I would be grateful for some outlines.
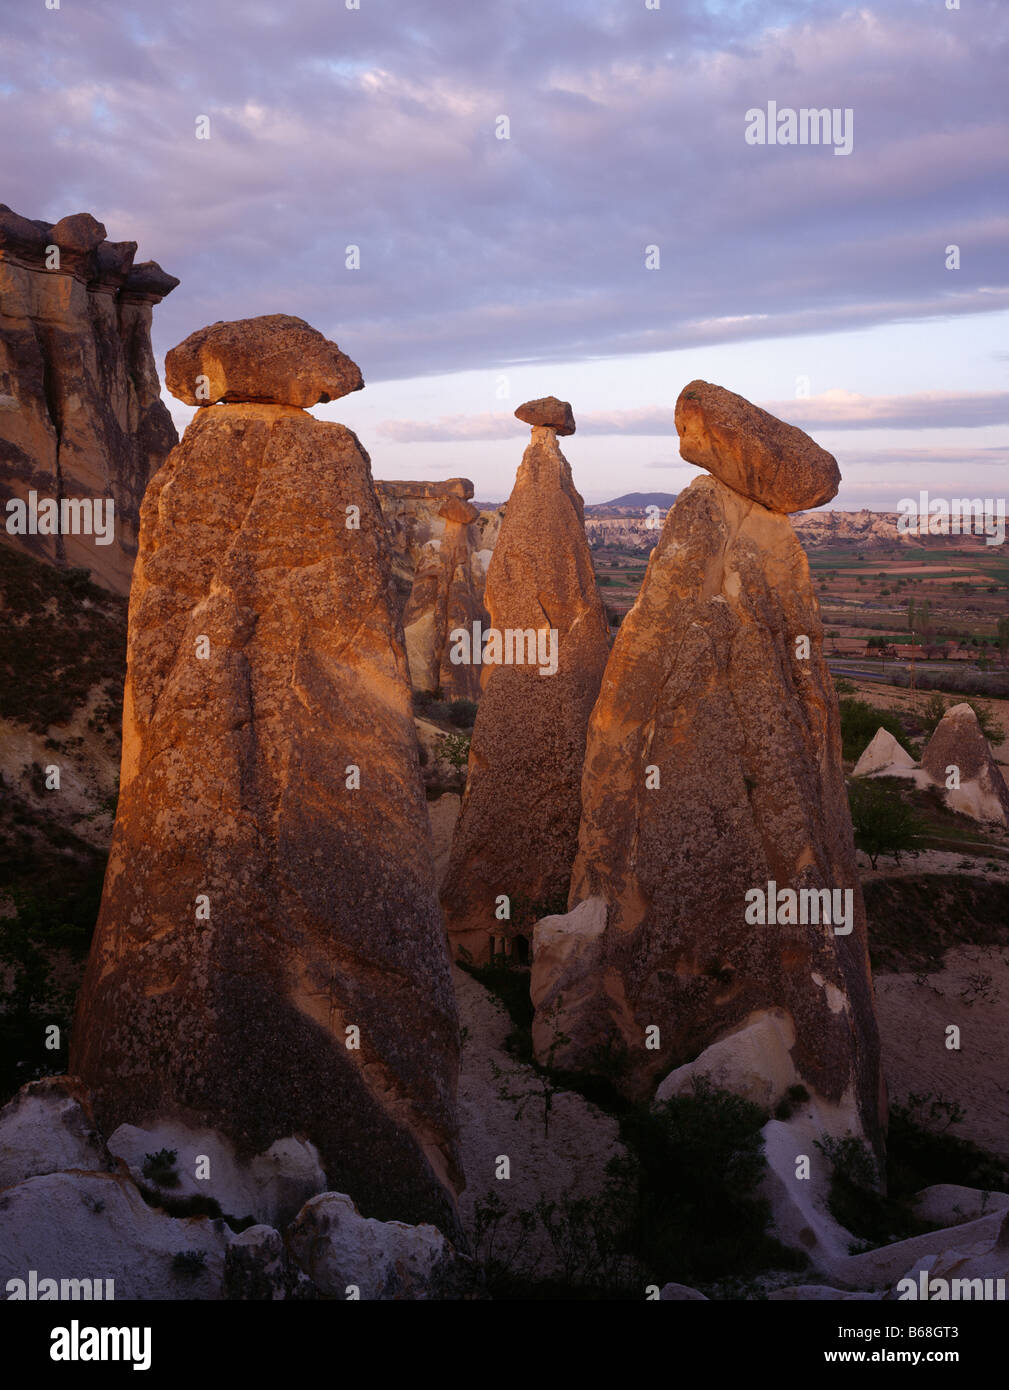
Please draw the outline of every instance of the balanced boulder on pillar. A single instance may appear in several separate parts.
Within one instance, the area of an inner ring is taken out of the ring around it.
[[[837,700],[822,653],[823,632],[803,551],[787,518],[707,475],[685,488],[668,515],[635,606],[620,627],[589,725],[582,790],[583,813],[567,914],[542,922],[536,929],[532,985],[536,1055],[561,1067],[607,1071],[630,1096],[646,1098],[669,1071],[693,1061],[708,1047],[768,1018],[789,1038],[795,1075],[846,1126],[878,1143],[885,1109],[863,907],[842,766]],[[704,454],[739,453],[745,441],[721,436],[703,441]]]
[[[388,542],[365,451],[351,430],[315,419],[285,400],[339,387],[332,376],[308,385],[278,378],[271,401],[201,408],[147,491],[131,599],[120,799],[101,909],[74,1030],[71,1065],[90,1086],[103,1129],[170,1118],[216,1129],[248,1156],[293,1133],[317,1145],[332,1189],[349,1193],[370,1216],[456,1228],[454,1196],[461,1185],[456,1142],[455,1099],[459,1038],[414,729],[402,631],[390,599]],[[236,324],[214,330],[217,383],[240,381],[249,354]],[[209,364],[205,350],[190,361],[199,376]]]
[[[515,411],[519,419],[534,419],[532,438],[521,463],[490,564],[484,596],[490,627],[459,644],[458,654],[481,664],[482,696],[472,738],[468,780],[442,895],[452,945],[483,961],[492,953],[492,941],[531,931],[533,920],[566,899],[577,841],[586,726],[609,650],[608,629],[585,534],[583,504],[556,435],[575,430],[570,405],[547,397]]]

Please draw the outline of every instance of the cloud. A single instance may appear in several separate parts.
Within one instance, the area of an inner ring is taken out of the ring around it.
[[[464,442],[480,440],[495,440],[519,437],[529,429],[511,414],[486,412],[480,414],[443,416],[434,421],[392,420],[381,422],[377,427],[377,434],[384,439],[399,443],[430,442]]]
[[[868,466],[875,469],[888,466],[940,467],[947,470],[953,468],[959,471],[951,476],[951,484],[956,484],[956,479],[964,468],[987,467],[1009,468],[1009,447],[977,447],[967,445],[957,448],[929,447],[901,449],[878,449],[845,451],[845,466]]]
[[[831,390],[815,397],[762,403],[763,408],[785,420],[806,429],[861,429],[870,428],[913,429],[986,426],[1009,423],[1009,392],[949,392],[933,391],[901,395],[873,397],[840,390]]]
[[[857,430],[875,428],[901,429],[972,428],[1009,423],[1009,392],[927,392],[877,397],[832,389],[815,397],[758,403],[772,414],[804,429]],[[526,428],[510,414],[488,412],[483,414],[442,416],[436,421],[388,420],[378,426],[378,435],[397,442],[445,442],[504,439],[520,436]],[[631,409],[581,412],[576,418],[578,432],[584,435],[654,436],[676,438],[673,407],[649,406]],[[902,453],[896,449],[885,456],[897,461]],[[952,463],[963,454],[948,454],[947,461]],[[672,466],[660,462],[646,466],[661,467]],[[911,451],[917,458],[921,451]]]
[[[529,427],[516,419],[513,414],[487,412],[473,415],[460,414],[440,417],[434,421],[412,420],[388,420],[377,425],[378,436],[399,443],[426,442],[465,442],[479,440],[497,440],[524,436]],[[587,435],[668,435],[675,430],[672,408],[664,407],[647,407],[635,409],[580,413],[576,418],[577,432]]]
[[[9,7],[0,66],[0,124],[5,125],[5,199],[23,215],[53,219],[85,207],[183,280],[154,316],[159,352],[204,323],[282,310],[303,315],[352,353],[369,381],[531,361],[567,361],[979,313],[1009,306],[1003,250],[1009,230],[1001,196],[1009,171],[1003,95],[1009,12],[996,0],[973,0],[969,17],[922,6],[850,7],[841,0],[781,0],[775,5],[664,6],[660,11],[612,0],[514,0],[468,19],[455,0],[410,6],[366,3],[356,12],[327,0],[244,4],[237,24],[233,0],[189,0],[126,10],[117,0],[91,0],[88,5]],[[842,160],[823,148],[751,147],[743,139],[746,109],[767,103],[852,107],[854,152]],[[962,270],[945,270],[945,246],[961,244]],[[346,246],[360,246],[361,270],[345,269]],[[661,269],[646,270],[645,246],[660,247]],[[194,122],[209,115],[211,139],[196,140]],[[510,140],[494,138],[499,115],[511,118]]]

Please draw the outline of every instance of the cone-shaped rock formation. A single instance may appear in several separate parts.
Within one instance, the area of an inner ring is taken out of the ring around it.
[[[318,1146],[331,1188],[350,1193],[369,1215],[455,1227],[454,1191],[459,1187],[455,1127],[458,1028],[420,776],[401,628],[391,603],[388,543],[365,452],[351,431],[283,405],[235,404],[200,410],[146,494],[130,612],[121,794],[100,916],[74,1028],[72,1066],[90,1084],[104,1129],[173,1116],[221,1131],[247,1156],[292,1133]]]
[[[509,501],[488,572],[484,600],[490,623],[468,654],[482,657],[482,696],[471,745],[468,781],[443,889],[443,903],[453,949],[465,948],[475,959],[487,960],[493,938],[529,933],[534,920],[566,897],[577,840],[586,727],[608,653],[608,630],[584,530],[583,504],[552,427],[535,424]]]
[[[706,1047],[769,1014],[794,1026],[793,1063],[803,1082],[838,1119],[877,1142],[884,1106],[864,915],[842,767],[837,701],[822,653],[822,629],[803,551],[787,519],[712,478],[702,476],[685,489],[669,513],[636,604],[621,625],[589,726],[582,793],[583,812],[567,916],[537,927],[532,984],[537,1054],[557,1065],[596,1070],[609,1067],[627,1094],[646,1098],[666,1073],[696,1058]],[[704,442],[706,452],[723,449],[721,436]]]
[[[922,757],[921,766],[933,782],[946,789],[946,800],[951,809],[967,814],[978,820],[1009,825],[1009,789],[996,763],[974,711],[969,704],[963,703],[948,709],[935,729]]]

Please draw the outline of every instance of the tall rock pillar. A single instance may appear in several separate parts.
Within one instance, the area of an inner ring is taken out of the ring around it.
[[[522,460],[489,567],[484,598],[490,621],[464,654],[482,668],[482,695],[472,738],[467,785],[442,894],[452,947],[480,961],[488,960],[493,942],[530,932],[535,918],[566,899],[577,840],[586,727],[609,651],[607,623],[584,530],[583,504],[556,436],[575,432],[570,406],[551,397],[524,405],[514,413],[532,426],[532,438]]]
[[[456,1229],[454,1195],[461,1185],[454,1113],[459,1038],[413,722],[402,631],[391,600],[388,542],[365,451],[350,429],[314,419],[301,408],[363,386],[357,366],[300,319],[276,315],[203,329],[167,356],[169,387],[201,408],[147,492],[130,607],[121,792],[101,911],[74,1027],[71,1064],[92,1089],[99,1123],[106,1129],[168,1117],[218,1130],[247,1157],[294,1133],[318,1146],[330,1187],[350,1194],[367,1215]]]

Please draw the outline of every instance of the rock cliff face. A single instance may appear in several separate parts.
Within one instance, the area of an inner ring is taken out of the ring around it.
[[[884,1105],[864,915],[842,768],[837,701],[822,654],[822,630],[805,557],[787,518],[705,475],[682,492],[666,520],[637,601],[621,625],[589,724],[582,791],[583,810],[567,915],[540,924],[536,930],[532,989],[536,1010],[534,1038],[540,1058],[586,1070],[616,1064],[624,1091],[639,1098],[650,1095],[665,1074],[767,1015],[793,1040],[791,1059],[798,1077],[834,1115],[877,1143]]]
[[[584,531],[583,505],[552,427],[536,425],[519,469],[489,569],[484,598],[490,621],[483,653],[482,697],[472,739],[468,781],[442,894],[451,943],[483,961],[491,952],[491,940],[529,931],[536,917],[566,895],[576,846],[586,727],[608,653],[608,630]],[[507,897],[509,917],[503,919],[501,898]],[[502,643],[497,654],[489,643]]]
[[[419,690],[442,690],[446,698],[477,698],[480,687],[480,667],[451,663],[451,631],[462,626],[472,631],[473,622],[487,623],[483,594],[491,551],[500,522],[495,513],[482,513],[471,504],[473,484],[467,479],[451,479],[444,482],[375,482],[390,536],[396,586],[401,598],[403,623],[412,685]]]
[[[4,538],[37,557],[62,566],[89,568],[95,581],[121,594],[127,593],[136,552],[140,505],[146,484],[178,439],[169,413],[162,401],[150,343],[152,308],[180,282],[151,261],[134,265],[136,242],[107,242],[104,226],[86,213],[67,217],[56,224],[27,220],[0,204],[0,506],[7,512]],[[45,516],[33,520],[30,493],[37,501],[114,502],[114,531],[107,543],[81,528],[51,528]],[[23,530],[12,530],[8,500],[23,501],[27,519]]]
[[[120,800],[102,906],[73,1034],[71,1066],[89,1083],[104,1130],[170,1119],[220,1131],[245,1158],[292,1134],[317,1146],[330,1186],[350,1193],[368,1215],[456,1227],[454,1195],[461,1183],[456,1146],[455,1101],[459,1039],[412,716],[403,634],[390,601],[389,547],[365,452],[351,431],[281,403],[234,403],[201,409],[147,491],[131,601]]]

